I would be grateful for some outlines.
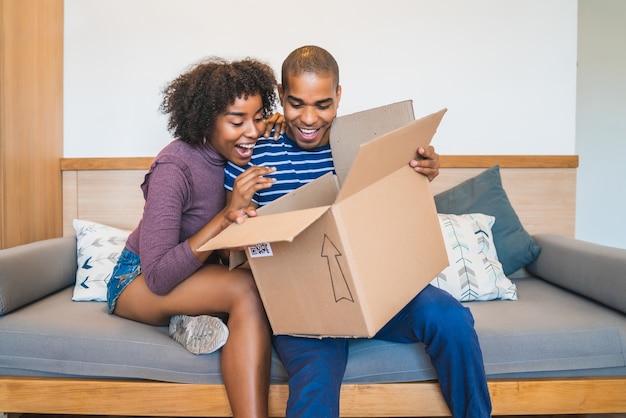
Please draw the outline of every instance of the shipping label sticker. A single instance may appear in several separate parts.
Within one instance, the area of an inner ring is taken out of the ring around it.
[[[262,243],[247,247],[250,257],[254,258],[263,257],[269,257],[273,256],[273,252],[269,243]]]

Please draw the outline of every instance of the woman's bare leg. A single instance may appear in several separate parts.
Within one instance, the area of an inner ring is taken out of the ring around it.
[[[211,265],[200,269],[165,296],[157,296],[148,289],[141,274],[121,294],[116,305],[115,314],[127,318],[154,325],[164,325],[168,323],[171,316],[177,314],[193,315],[227,313],[230,337],[222,349],[222,374],[234,417],[266,417],[268,413],[268,400],[271,344],[269,327],[264,310],[250,271],[243,269],[237,269],[230,271],[225,266]]]
[[[228,324],[230,335],[226,344],[222,349],[222,372],[232,410],[235,417],[244,416],[256,417],[267,416],[268,412],[269,380],[270,370],[271,346],[270,331],[256,287],[255,284],[241,293],[249,293],[249,297],[239,297],[229,312]]]

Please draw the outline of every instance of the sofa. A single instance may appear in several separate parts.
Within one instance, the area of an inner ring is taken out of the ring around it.
[[[518,167],[519,159],[493,156],[459,175],[446,173],[453,160],[442,160],[442,186],[435,199],[439,213],[490,213],[495,219],[493,236],[497,234],[495,226],[510,227],[503,219],[513,217],[515,231],[504,230],[495,245],[501,258],[515,261],[504,269],[516,292],[515,299],[462,302],[472,311],[483,353],[495,415],[626,413],[626,251],[579,240],[565,234],[544,232],[557,229],[564,218],[571,220],[572,167]],[[64,174],[65,236],[0,250],[0,413],[29,413],[146,416],[232,416],[220,375],[219,353],[195,356],[167,336],[167,328],[149,326],[107,314],[105,303],[72,301],[76,292],[81,244],[69,219],[90,218],[111,225],[114,219],[130,219],[113,227],[131,227],[140,212],[140,198],[134,195],[129,207],[107,207],[109,197],[140,177],[146,163],[100,161],[65,161]],[[439,390],[434,371],[422,344],[398,344],[366,339],[350,340],[350,355],[342,391],[341,416],[449,416]],[[271,371],[270,416],[283,416],[288,392],[284,368],[274,353]],[[568,208],[556,210],[536,206],[542,199]],[[479,167],[495,161],[501,164],[487,169]],[[567,191],[563,192],[562,178],[568,178]],[[532,181],[534,175],[546,180],[540,183]],[[537,221],[551,225],[536,229]],[[544,217],[536,216],[539,211],[549,212]],[[517,236],[517,243],[507,241]]]

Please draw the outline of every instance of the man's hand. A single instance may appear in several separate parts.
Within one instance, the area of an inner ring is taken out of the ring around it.
[[[269,137],[273,128],[274,130],[274,135],[273,139],[277,140],[280,134],[284,134],[286,127],[285,120],[283,115],[279,113],[275,113],[267,119],[265,120],[266,126],[263,136],[265,138]]]
[[[433,146],[428,146],[426,149],[422,147],[418,148],[417,153],[424,158],[422,159],[415,159],[410,161],[409,164],[415,171],[424,175],[431,181],[439,174],[439,169],[440,165],[439,158],[439,154],[436,153]]]

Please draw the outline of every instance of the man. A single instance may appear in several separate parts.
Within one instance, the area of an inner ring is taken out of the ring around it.
[[[316,46],[304,46],[293,51],[285,60],[282,67],[282,83],[278,88],[279,98],[283,107],[286,129],[276,140],[270,138],[257,142],[250,165],[264,165],[277,169],[270,176],[276,179],[272,187],[256,193],[253,202],[261,206],[334,169],[329,142],[330,127],[336,115],[342,92],[339,82],[338,64],[329,52]],[[470,311],[444,291],[428,285],[375,335],[376,339],[404,343],[423,342],[437,373],[444,398],[454,417],[488,417],[491,413],[491,403],[487,386],[481,351]],[[286,417],[338,417],[340,389],[348,357],[348,340],[343,338],[324,338],[320,339],[278,335],[273,338],[273,344],[289,375],[289,395]],[[417,171],[432,180],[439,174],[439,157],[432,147],[416,150],[425,160],[413,160],[408,163]],[[225,171],[225,188],[232,190],[236,177],[247,168],[229,164]]]

